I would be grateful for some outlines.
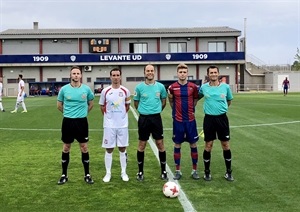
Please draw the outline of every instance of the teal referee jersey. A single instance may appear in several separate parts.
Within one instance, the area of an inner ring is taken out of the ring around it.
[[[205,100],[203,104],[203,109],[205,114],[212,115],[220,115],[226,113],[228,110],[228,106],[227,101],[231,101],[233,98],[233,96],[229,85],[225,83],[220,83],[219,86],[210,86],[209,83],[205,83],[200,87],[199,94],[200,97],[204,97]]]
[[[138,107],[137,111],[141,114],[146,115],[156,114],[161,113],[162,109],[162,104],[161,100],[167,98],[167,93],[165,88],[163,84],[156,81],[154,84],[149,84],[149,85],[144,82],[141,83],[136,86],[135,90],[134,97],[133,96],[134,101],[139,101]]]
[[[63,102],[63,116],[67,118],[82,118],[87,117],[88,113],[88,102],[94,99],[94,95],[89,86],[83,84],[82,83],[80,87],[73,87],[69,84],[63,86],[59,92],[57,99],[58,101]]]

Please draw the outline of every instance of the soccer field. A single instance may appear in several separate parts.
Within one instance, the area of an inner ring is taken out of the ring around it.
[[[137,143],[137,122],[133,112],[129,110],[130,128],[130,145],[128,149],[128,167],[127,171],[130,178],[129,182],[123,182],[120,178],[119,154],[116,148],[113,156],[112,179],[108,184],[101,181],[105,174],[104,157],[104,151],[101,147],[102,137],[102,116],[98,104],[99,96],[94,100],[94,108],[89,115],[90,135],[89,147],[90,157],[90,172],[96,184],[90,185],[86,184],[83,179],[84,174],[79,147],[76,141],[72,146],[68,173],[69,181],[64,185],[56,185],[61,173],[61,156],[62,144],[60,140],[60,131],[62,115],[56,108],[56,97],[29,97],[25,99],[28,113],[21,114],[21,107],[16,115],[8,112],[14,108],[16,98],[3,98],[3,102],[6,112],[0,114],[0,144],[1,148],[0,159],[0,211],[169,211],[176,212],[192,210],[197,211],[299,211],[300,205],[300,185],[299,180],[300,168],[299,164],[300,158],[299,134],[300,128],[300,93],[290,93],[285,97],[280,93],[247,93],[243,94],[235,94],[228,115],[231,127],[231,135],[232,163],[234,182],[228,182],[223,178],[225,167],[220,143],[216,140],[212,154],[211,169],[213,180],[209,182],[202,180],[193,180],[190,175],[192,165],[190,157],[189,144],[183,144],[182,151],[182,168],[183,176],[179,183],[184,194],[175,199],[164,198],[162,191],[163,182],[160,178],[160,168],[159,163],[149,144],[145,154],[145,182],[139,182],[134,178],[137,171],[136,155]],[[170,169],[174,172],[171,110],[168,104],[162,114],[164,125],[165,145],[167,149],[167,162]],[[202,100],[198,102],[196,114],[199,133],[202,128],[203,111],[202,113]],[[204,140],[200,139],[198,143],[199,160],[198,167],[202,177],[203,167],[202,156]]]

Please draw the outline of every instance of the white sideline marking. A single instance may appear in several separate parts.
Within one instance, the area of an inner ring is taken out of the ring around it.
[[[300,121],[292,121],[288,122],[284,122],[270,123],[254,124],[248,125],[230,126],[230,128],[241,128],[250,127],[267,126],[280,125],[291,124],[300,123]],[[61,131],[61,129],[41,129],[23,128],[0,128],[0,130],[20,131]],[[89,131],[103,131],[103,129],[101,128],[97,129],[89,129]],[[171,128],[164,128],[165,131],[169,131],[173,129]],[[137,131],[137,129],[129,129],[129,131]],[[196,128],[199,129],[203,129],[201,128]]]
[[[194,212],[196,211],[193,206],[191,202],[188,199],[186,195],[180,185],[178,181],[173,179],[174,176],[168,164],[166,164],[166,170],[168,173],[169,177],[169,181],[171,181],[175,182],[179,185],[180,189],[178,199],[180,202],[185,212]],[[158,149],[152,138],[150,136],[148,143],[149,143],[151,148],[157,159],[159,161]],[[136,112],[133,108],[134,107],[130,106],[130,109],[134,116],[136,120],[138,120],[138,116]]]

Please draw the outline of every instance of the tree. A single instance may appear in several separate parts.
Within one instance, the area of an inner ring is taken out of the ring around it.
[[[295,60],[292,66],[292,70],[296,71],[300,71],[300,52],[299,48],[297,48],[297,52],[294,58]]]

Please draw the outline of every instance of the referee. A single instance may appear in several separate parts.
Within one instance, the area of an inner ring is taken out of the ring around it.
[[[205,146],[203,154],[204,166],[205,170],[204,176],[204,180],[209,181],[211,180],[210,167],[211,157],[211,153],[213,146],[213,141],[218,138],[221,142],[222,149],[226,167],[226,171],[224,176],[227,181],[233,181],[234,179],[232,175],[231,162],[231,152],[229,143],[230,137],[229,123],[228,118],[226,114],[233,98],[231,90],[228,84],[219,81],[219,67],[212,65],[207,68],[207,74],[209,81],[201,86],[199,93],[199,99],[204,98],[204,102],[203,107],[205,115],[204,117],[203,126]]]
[[[94,183],[89,172],[89,158],[88,147],[87,143],[89,139],[88,134],[88,123],[87,116],[89,111],[93,108],[93,104],[94,96],[89,86],[85,85],[81,83],[82,76],[82,72],[80,68],[75,66],[70,69],[70,76],[71,82],[68,84],[62,87],[58,94],[57,101],[57,109],[63,113],[63,118],[61,130],[61,139],[63,143],[63,147],[61,159],[62,159],[62,174],[58,182],[59,185],[65,184],[68,180],[67,170],[70,159],[70,154],[71,145],[75,139],[79,142],[81,153],[81,157],[84,168],[85,175],[84,176],[84,181],[89,184],[93,184]]]

